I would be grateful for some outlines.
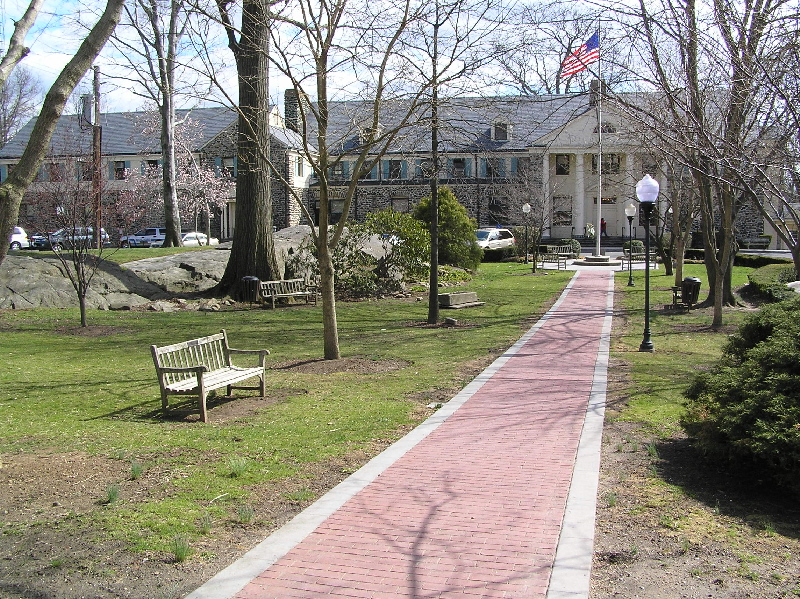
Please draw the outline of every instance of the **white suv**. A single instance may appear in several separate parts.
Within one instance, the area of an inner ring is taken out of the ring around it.
[[[502,228],[484,228],[476,230],[477,242],[478,246],[485,250],[498,250],[508,248],[512,248],[517,244],[513,234],[510,230]]]
[[[166,232],[165,228],[159,227],[149,227],[138,231],[132,235],[124,236],[120,237],[120,247],[147,247],[160,246],[164,241]]]

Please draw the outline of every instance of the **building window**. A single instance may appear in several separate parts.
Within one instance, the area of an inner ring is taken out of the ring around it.
[[[114,180],[125,180],[127,176],[127,172],[126,165],[125,161],[114,161],[113,166]]]
[[[493,141],[508,141],[510,138],[510,131],[511,127],[508,123],[498,122],[493,125]]]
[[[295,168],[295,175],[298,177],[304,177],[304,160],[302,156],[298,156],[296,159]]]
[[[344,179],[344,162],[338,162],[331,167],[331,174],[333,179]]]
[[[80,161],[77,164],[77,175],[79,180],[86,181],[91,181],[93,177],[92,176],[93,171],[92,162]]]
[[[504,159],[496,157],[491,157],[486,160],[486,175],[488,178],[499,177],[505,176],[505,163]]]
[[[408,196],[396,196],[390,198],[390,206],[393,211],[404,213],[410,213],[410,200]]]
[[[618,174],[620,171],[620,154],[602,154],[602,174]],[[597,174],[597,166],[598,156],[593,154],[592,159],[592,174]]]
[[[388,160],[388,175],[389,179],[400,179],[402,176],[402,160]]]
[[[553,196],[553,210],[552,227],[572,227],[572,196],[566,195],[559,195],[557,196]]]
[[[533,172],[532,168],[533,164],[530,157],[520,157],[516,159],[516,174],[520,177],[526,177],[531,176]],[[512,171],[514,167],[514,165],[512,161]]]
[[[616,205],[617,201],[617,197],[603,197],[602,200],[602,205]],[[593,202],[596,206],[597,202],[597,197],[593,197]]]
[[[235,162],[233,157],[222,157],[220,164],[220,176],[222,177],[235,178]]]
[[[466,158],[454,158],[452,161],[452,177],[464,177],[466,174]]]
[[[555,159],[555,175],[570,175],[570,154],[556,154]]]
[[[507,220],[508,212],[507,198],[490,198],[488,207],[489,211],[488,217],[490,225],[498,225],[503,224]]]

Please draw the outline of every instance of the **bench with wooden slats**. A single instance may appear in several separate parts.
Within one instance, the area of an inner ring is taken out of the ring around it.
[[[570,246],[546,246],[546,252],[541,253],[539,256],[539,260],[541,263],[541,268],[544,268],[545,263],[554,263],[557,265],[557,269],[566,269],[567,265],[567,259],[572,255],[573,251]]]
[[[287,280],[260,281],[260,292],[262,299],[271,301],[271,307],[275,309],[275,300],[279,298],[300,297],[305,299],[306,303],[313,299],[315,306],[317,295],[317,287],[313,285],[309,285],[304,279],[291,279]]]
[[[269,354],[269,350],[243,350],[229,347],[226,331],[222,329],[221,333],[166,346],[158,347],[152,344],[151,349],[161,392],[162,406],[165,412],[168,408],[168,395],[198,395],[201,421],[207,422],[206,398],[210,391],[225,387],[229,396],[233,389],[260,390],[262,398],[265,394],[265,357]],[[235,354],[258,355],[260,364],[256,367],[239,367],[232,364],[231,357]],[[235,384],[253,378],[259,378],[259,386],[244,386]]]

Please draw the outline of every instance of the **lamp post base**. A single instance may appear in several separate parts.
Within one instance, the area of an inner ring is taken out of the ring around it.
[[[647,339],[644,339],[641,344],[638,351],[643,352],[654,352],[654,346],[651,340]]]

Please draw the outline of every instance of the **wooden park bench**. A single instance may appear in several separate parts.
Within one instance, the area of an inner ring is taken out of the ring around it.
[[[312,298],[316,306],[317,298],[317,286],[308,284],[304,279],[291,279],[287,280],[260,281],[260,292],[262,299],[271,301],[271,307],[275,309],[275,300],[278,298],[300,297],[305,299],[307,304]]]
[[[645,262],[646,258],[645,252],[640,252],[634,251],[631,255],[630,249],[624,247],[623,252],[621,270],[626,270],[628,265],[628,261],[635,262]],[[651,258],[651,262],[655,260],[654,254]]]
[[[229,347],[226,333],[223,329],[221,333],[166,346],[158,347],[152,344],[151,349],[161,392],[162,407],[165,412],[168,408],[168,396],[173,394],[178,395],[197,395],[199,403],[200,417],[203,422],[207,422],[206,398],[208,393],[213,390],[226,387],[228,396],[234,389],[260,390],[262,398],[265,394],[265,357],[269,354],[269,350],[243,350]],[[235,354],[258,355],[260,364],[256,367],[237,367],[232,364],[231,357]],[[259,386],[243,386],[234,384],[256,377],[260,379]]]
[[[567,259],[572,255],[573,251],[570,246],[546,246],[546,251],[539,255],[539,260],[541,263],[541,268],[544,268],[545,263],[554,263],[557,265],[557,269],[566,269],[567,265]]]

